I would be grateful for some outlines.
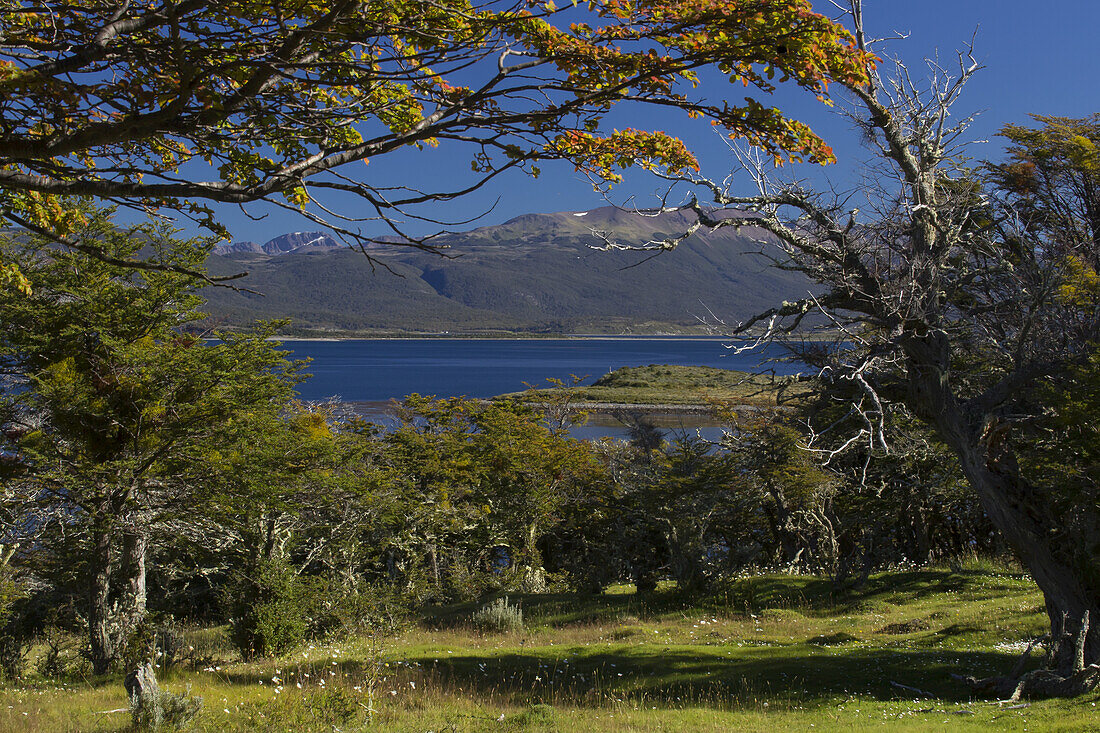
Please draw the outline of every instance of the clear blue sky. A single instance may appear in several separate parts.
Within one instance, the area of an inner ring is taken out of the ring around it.
[[[996,159],[1004,147],[994,134],[1005,123],[1028,123],[1028,113],[1078,117],[1100,111],[1100,0],[869,0],[865,0],[865,24],[873,37],[909,33],[909,39],[889,42],[885,52],[902,57],[916,73],[923,69],[923,59],[937,54],[944,63],[953,63],[956,51],[974,38],[975,56],[986,68],[975,77],[955,110],[961,115],[980,111],[972,137],[991,141],[973,148],[974,157]],[[458,203],[437,207],[440,217],[463,218],[496,205],[477,225],[498,223],[521,213],[589,209],[606,203],[569,165],[543,165],[543,174],[537,181],[518,174],[499,179],[488,189]],[[804,94],[782,93],[772,102],[792,116],[807,122],[835,148],[840,162],[823,170],[797,171],[817,180],[827,177],[844,187],[854,182],[862,150],[849,122]],[[373,181],[400,182],[424,187],[441,186],[469,175],[469,151],[443,147],[433,150],[403,152],[358,168]],[[612,125],[667,130],[682,137],[701,158],[704,173],[721,179],[730,167],[729,153],[709,125],[671,112],[633,109],[613,115]],[[261,222],[251,221],[233,207],[218,212],[235,238],[262,242],[284,232],[317,228],[290,212],[271,211]],[[660,183],[638,169],[611,196],[618,204],[632,196],[645,206]],[[706,80],[700,91],[709,98],[720,99],[731,87],[719,76]],[[358,206],[352,200],[331,202],[345,213],[354,213]],[[821,13],[833,10],[825,0],[814,0]],[[365,232],[384,233],[383,227],[366,224]]]

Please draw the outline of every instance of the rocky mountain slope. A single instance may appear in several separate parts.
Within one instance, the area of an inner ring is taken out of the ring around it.
[[[383,267],[373,266],[362,254],[340,246],[331,236],[318,232],[288,234],[261,245],[246,241],[221,248],[210,257],[209,269],[216,274],[249,271],[242,284],[264,296],[216,288],[206,290],[212,322],[235,327],[256,319],[289,317],[298,332],[356,334],[392,332],[485,332],[490,331],[624,333],[688,332],[699,329],[700,319],[737,321],[784,300],[804,296],[809,286],[799,275],[774,269],[759,253],[763,232],[752,227],[689,238],[678,249],[653,258],[652,253],[598,251],[593,229],[610,233],[617,241],[636,244],[684,231],[691,218],[679,213],[648,217],[609,207],[590,211],[521,215],[503,224],[440,237],[435,243],[446,246],[445,257],[397,245],[375,247],[370,252]]]
[[[262,245],[251,241],[242,241],[216,247],[213,252],[218,255],[231,256],[244,253],[277,255],[300,251],[315,251],[325,249],[336,249],[344,246],[327,232],[296,232],[282,235],[271,240]]]

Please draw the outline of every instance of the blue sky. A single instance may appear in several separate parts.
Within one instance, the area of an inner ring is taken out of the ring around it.
[[[973,157],[996,160],[1004,147],[994,134],[1004,123],[1029,123],[1028,113],[1078,117],[1100,111],[1100,45],[1095,37],[1100,24],[1100,0],[918,0],[865,0],[865,23],[872,36],[908,34],[908,38],[887,43],[885,53],[903,58],[915,73],[924,70],[923,58],[937,55],[946,65],[954,62],[956,51],[974,39],[975,58],[986,67],[973,79],[955,110],[960,115],[979,112],[971,137],[990,141],[972,148]],[[459,202],[435,208],[440,217],[458,219],[493,209],[473,226],[499,223],[521,213],[588,209],[608,203],[569,165],[548,163],[537,181],[518,173],[498,180],[486,190]],[[835,148],[840,162],[824,169],[808,166],[795,172],[820,183],[827,179],[842,187],[854,186],[863,150],[848,121],[807,95],[784,90],[772,102],[789,114],[808,123]],[[469,151],[444,147],[433,150],[411,150],[372,161],[368,167],[351,167],[344,172],[369,174],[372,181],[400,182],[420,187],[444,186],[469,174]],[[609,120],[613,126],[667,130],[681,137],[700,158],[705,175],[722,178],[731,166],[730,153],[709,124],[664,111],[634,108],[615,113]],[[251,213],[268,215],[260,221],[252,221],[235,208],[227,206],[217,212],[236,240],[264,241],[285,232],[318,228],[292,213],[258,208]],[[637,201],[640,206],[652,202],[660,183],[640,170],[627,172],[627,180],[610,195],[613,202]],[[705,80],[700,92],[718,100],[729,90],[743,97],[740,87],[732,90],[719,74]],[[356,213],[355,201],[330,202],[344,213]],[[385,233],[383,225],[362,224],[365,233]],[[827,2],[815,2],[821,13],[832,10]],[[414,232],[425,233],[426,227],[412,225]]]

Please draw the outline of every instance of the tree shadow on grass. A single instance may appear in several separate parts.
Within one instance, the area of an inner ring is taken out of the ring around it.
[[[757,613],[763,609],[783,608],[816,613],[847,613],[880,604],[905,605],[938,596],[983,598],[1020,590],[1024,575],[991,574],[985,571],[916,570],[871,576],[861,587],[839,586],[829,579],[808,576],[766,575],[737,579],[704,595],[672,589],[647,593],[606,594],[585,596],[572,593],[550,594],[508,594],[511,601],[521,606],[528,620],[557,627],[580,623],[598,623],[618,620],[625,616],[633,616],[643,620],[689,610],[730,615]],[[422,618],[429,627],[446,628],[462,625],[481,604],[475,601],[428,608]]]
[[[620,702],[642,702],[651,706],[679,707],[688,705],[730,710],[756,707],[765,699],[776,709],[787,707],[815,708],[850,693],[882,700],[912,699],[918,695],[890,683],[916,688],[942,703],[961,702],[973,697],[968,689],[951,680],[952,671],[986,676],[1009,668],[1015,660],[1012,655],[995,653],[851,648],[848,644],[824,649],[801,643],[779,647],[710,647],[698,650],[662,648],[658,645],[618,646],[594,651],[584,647],[522,652],[410,657],[387,668],[385,687],[440,691],[523,706],[539,703],[585,707]],[[281,665],[281,684],[316,684],[320,678],[357,684],[369,672],[361,662],[350,660],[296,666],[292,659]],[[223,678],[235,685],[272,684],[271,673],[251,670],[226,674]]]
[[[837,649],[816,651],[801,643],[778,651],[774,648],[736,649],[729,655],[679,650],[624,648],[553,659],[533,654],[512,653],[494,657],[449,656],[433,666],[433,674],[445,685],[483,695],[510,695],[517,703],[598,704],[620,700],[644,700],[651,705],[706,705],[724,708],[756,707],[762,699],[804,707],[817,705],[850,692],[881,700],[912,699],[915,695],[892,685],[891,681],[924,691],[943,702],[965,701],[972,696],[970,690],[952,681],[949,674],[963,671],[984,676],[1008,668],[1015,659],[1008,655],[985,652],[951,653],[924,651]]]
[[[913,604],[934,597],[988,598],[1001,594],[1022,591],[1021,584],[1027,579],[1022,575],[991,574],[984,571],[955,571],[930,569],[888,573],[872,576],[862,585],[838,585],[826,578],[791,578],[780,576],[747,577],[733,582],[726,591],[729,605],[742,606],[753,612],[767,608],[790,608],[813,611],[842,613],[884,603],[895,605]]]

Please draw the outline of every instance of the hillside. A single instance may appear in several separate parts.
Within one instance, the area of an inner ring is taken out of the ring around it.
[[[437,332],[624,333],[684,332],[699,328],[699,319],[713,314],[734,322],[785,299],[799,298],[808,289],[800,276],[775,269],[758,253],[760,230],[728,230],[687,240],[676,251],[655,257],[639,252],[601,252],[591,248],[598,241],[591,229],[609,232],[619,241],[637,243],[681,232],[691,221],[683,213],[646,217],[609,207],[591,211],[522,215],[503,224],[440,237],[435,243],[446,247],[446,257],[398,246],[379,246],[370,253],[383,267],[373,266],[361,253],[332,246],[332,240],[321,233],[294,233],[262,245],[247,241],[221,248],[209,259],[210,270],[216,274],[249,271],[242,284],[264,296],[209,288],[208,309],[216,323],[234,326],[259,318],[290,317],[298,332],[329,333]]]

